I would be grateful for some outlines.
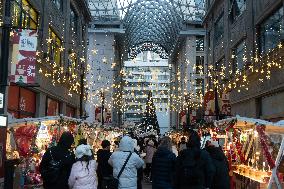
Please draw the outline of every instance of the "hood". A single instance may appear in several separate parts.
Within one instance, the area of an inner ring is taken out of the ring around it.
[[[211,158],[217,160],[221,161],[225,159],[225,155],[222,150],[218,147],[212,146],[210,146],[206,148],[206,151],[210,154]]]
[[[74,138],[72,134],[70,133],[72,132],[63,132],[59,140],[58,145],[59,146],[66,149],[70,149],[72,144],[74,143]]]
[[[132,138],[128,136],[124,136],[121,140],[119,146],[119,150],[122,151],[127,151],[134,152],[134,142]]]

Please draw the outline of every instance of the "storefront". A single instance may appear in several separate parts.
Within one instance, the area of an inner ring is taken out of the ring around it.
[[[14,118],[18,119],[22,118],[35,117],[36,109],[36,93],[27,89],[16,86],[9,86],[8,107],[8,111]]]

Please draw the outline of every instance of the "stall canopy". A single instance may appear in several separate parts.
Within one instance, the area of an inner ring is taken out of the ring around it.
[[[218,121],[217,120],[214,124],[218,127],[227,127],[227,123],[231,122],[231,121],[235,120],[235,123],[234,128],[245,129],[252,129],[254,128],[256,124],[261,125],[265,125],[266,127],[265,131],[269,133],[271,133],[284,134],[284,123],[283,121],[275,122],[277,123],[269,122],[264,120],[252,118],[243,117],[236,115],[238,116]],[[222,128],[225,129],[227,128]]]

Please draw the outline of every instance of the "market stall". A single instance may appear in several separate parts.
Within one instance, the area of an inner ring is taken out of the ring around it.
[[[247,118],[238,116],[236,117],[214,122],[217,127],[226,130],[226,136],[224,146],[225,151],[228,158],[230,169],[231,169],[230,174],[232,177],[232,188],[278,188],[276,189],[284,188],[284,182],[283,178],[284,174],[284,161],[282,160],[284,145],[284,126],[283,122],[273,123],[258,119]]]
[[[41,188],[42,182],[41,177],[39,173],[39,165],[42,157],[47,148],[56,144],[59,138],[64,131],[70,131],[74,136],[76,140],[74,141],[77,142],[82,136],[80,130],[80,128],[86,127],[87,123],[86,123],[81,120],[67,117],[63,116],[47,116],[49,117],[35,118],[15,119],[10,121],[8,125],[7,142],[7,151],[6,155],[9,162],[16,160],[14,176],[14,188]]]

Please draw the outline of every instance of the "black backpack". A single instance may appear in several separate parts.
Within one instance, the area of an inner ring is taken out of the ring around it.
[[[191,153],[192,157],[186,157],[186,154],[183,154],[181,168],[181,172],[180,174],[181,178],[180,178],[183,183],[193,186],[196,185],[202,185],[204,177],[203,168],[200,156],[201,156],[201,151],[195,153],[197,153],[196,155],[192,154]]]
[[[53,156],[52,152],[49,148],[49,152],[51,159],[49,162],[48,166],[41,170],[41,176],[44,181],[49,184],[56,184],[58,180],[61,173],[62,165],[61,161],[60,160],[56,160]]]

